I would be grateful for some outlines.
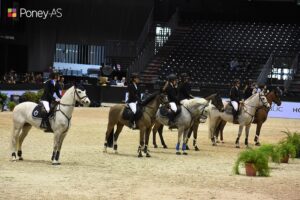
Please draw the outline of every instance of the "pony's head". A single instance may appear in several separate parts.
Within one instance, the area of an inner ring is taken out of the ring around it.
[[[224,110],[224,105],[222,100],[219,94],[218,93],[214,93],[216,94],[210,95],[211,96],[204,98],[207,99],[207,100],[212,102],[210,103],[215,106],[220,112],[223,112]]]
[[[267,108],[270,108],[270,105],[264,93],[265,92],[262,92],[255,94],[258,95],[259,99],[259,102],[257,103],[261,104]]]
[[[89,105],[90,103],[90,101],[86,94],[86,92],[85,88],[81,85],[76,85],[76,84],[74,85],[75,99],[76,101],[84,105]]]
[[[281,89],[278,87],[275,88],[271,91],[275,94],[272,96],[272,101],[274,101],[278,107],[279,106],[280,106],[282,102],[281,103],[281,98],[279,97],[281,97],[283,93]]]
[[[159,99],[161,104],[167,104],[169,102],[168,97],[165,93],[160,93],[159,95]]]

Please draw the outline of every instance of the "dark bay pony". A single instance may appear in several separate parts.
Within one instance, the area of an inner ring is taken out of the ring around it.
[[[254,119],[252,123],[255,124],[257,124],[256,130],[256,134],[254,140],[256,146],[260,146],[259,138],[262,125],[267,119],[268,115],[269,109],[264,106],[261,106],[261,107],[257,109]],[[276,88],[274,89],[266,95],[267,100],[270,105],[272,105],[273,101],[278,106],[282,105],[281,104],[281,101],[280,96],[282,95],[282,91],[278,88]],[[220,134],[220,139],[222,143],[224,143],[223,136],[223,131],[225,126],[227,122],[223,120],[222,119],[216,129],[216,132],[217,138]],[[248,138],[246,135],[245,141],[245,145],[248,145]],[[240,136],[239,134],[238,139]]]
[[[150,133],[154,122],[156,113],[161,103],[165,103],[169,100],[166,95],[162,93],[156,92],[148,97],[142,104],[143,105],[143,109],[141,118],[136,122],[137,127],[140,131],[140,143],[138,149],[138,157],[143,157],[142,150],[146,153],[146,157],[150,157],[149,150],[148,152],[147,146],[143,145],[149,143],[145,139],[149,138]],[[113,148],[115,153],[117,153],[117,147],[118,149],[117,141],[118,137],[124,126],[124,125],[129,127],[131,121],[123,119],[123,112],[127,105],[116,105],[110,108],[109,113],[108,122],[103,152],[107,152],[109,138],[113,133]],[[118,127],[114,133],[114,128],[115,124]]]
[[[205,98],[207,101],[211,102],[211,104],[215,106],[219,111],[223,111],[224,110],[224,106],[221,98],[218,93],[214,94],[213,94]],[[153,127],[152,134],[153,132],[153,142],[154,148],[157,148],[158,146],[156,142],[156,132],[160,133],[159,134],[160,140],[163,147],[163,148],[167,148],[167,146],[165,143],[163,136],[163,129],[164,125],[161,124],[159,127]],[[192,126],[189,131],[189,136],[190,136],[192,131],[194,131],[194,134],[196,134],[196,139],[197,137],[197,133],[198,127],[200,122],[204,123],[206,121],[206,117],[205,119],[196,118],[198,119],[194,119]],[[187,146],[186,146],[187,148],[189,147]]]

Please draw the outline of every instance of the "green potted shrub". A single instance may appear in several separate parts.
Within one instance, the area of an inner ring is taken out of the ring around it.
[[[236,174],[240,174],[239,169],[239,167],[242,163],[245,167],[247,176],[256,176],[257,172],[258,174],[258,176],[269,176],[270,170],[269,166],[268,165],[268,156],[263,152],[256,149],[249,149],[245,151],[244,151],[239,154],[238,158],[235,163],[234,168],[234,173]]]
[[[271,158],[272,161],[278,163],[280,163],[280,155],[278,151],[276,151],[276,149],[277,145],[271,144],[265,144],[267,145],[263,145],[256,150],[260,151],[267,156],[269,157],[267,158]]]
[[[6,94],[2,93],[0,93],[0,110],[3,111],[3,108],[8,97]]]
[[[281,164],[282,163],[288,163],[290,157],[293,158],[295,158],[296,154],[296,149],[294,145],[293,144],[286,141],[282,141],[284,142],[280,142],[278,146],[276,147],[276,151],[279,153],[280,157]]]
[[[14,111],[13,110],[16,105],[16,103],[12,101],[9,101],[7,105],[10,111]]]
[[[296,132],[293,132],[293,133],[289,131],[283,131],[287,136],[284,141],[286,141],[286,142],[294,145],[295,147],[296,153],[296,157],[299,158],[300,158],[300,133]]]

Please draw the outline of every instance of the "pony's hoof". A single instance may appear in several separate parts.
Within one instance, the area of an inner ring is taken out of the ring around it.
[[[23,161],[23,157],[19,157],[18,159],[19,161]]]
[[[255,146],[261,146],[261,145],[258,141],[257,143],[256,141]]]
[[[181,155],[181,152],[176,152],[176,155]]]
[[[114,150],[114,154],[118,154],[118,151],[116,150]]]
[[[187,152],[183,152],[183,155],[188,155],[188,153]]]
[[[165,149],[168,149],[167,145],[163,145],[164,150]]]
[[[138,154],[138,158],[142,158],[144,156],[142,154]]]
[[[217,139],[216,143],[220,143],[219,139],[218,141]]]
[[[237,148],[240,148],[240,146],[238,145],[234,146]]]
[[[221,143],[224,144],[225,143],[222,139]]]
[[[150,157],[152,156],[148,153],[147,152],[146,157],[150,158],[148,157]]]
[[[158,148],[159,147],[155,144],[154,143],[154,148]]]
[[[216,143],[212,143],[212,146],[217,146],[217,144]]]
[[[200,150],[196,145],[195,147],[195,151],[200,151]]]
[[[187,144],[186,146],[186,150],[190,150],[189,146]]]
[[[58,161],[54,160],[52,163],[52,165],[59,165],[62,164]]]

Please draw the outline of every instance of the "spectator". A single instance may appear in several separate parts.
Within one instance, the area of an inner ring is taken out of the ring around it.
[[[110,82],[109,84],[112,85],[117,85],[118,80],[117,76],[114,76],[114,77]]]

